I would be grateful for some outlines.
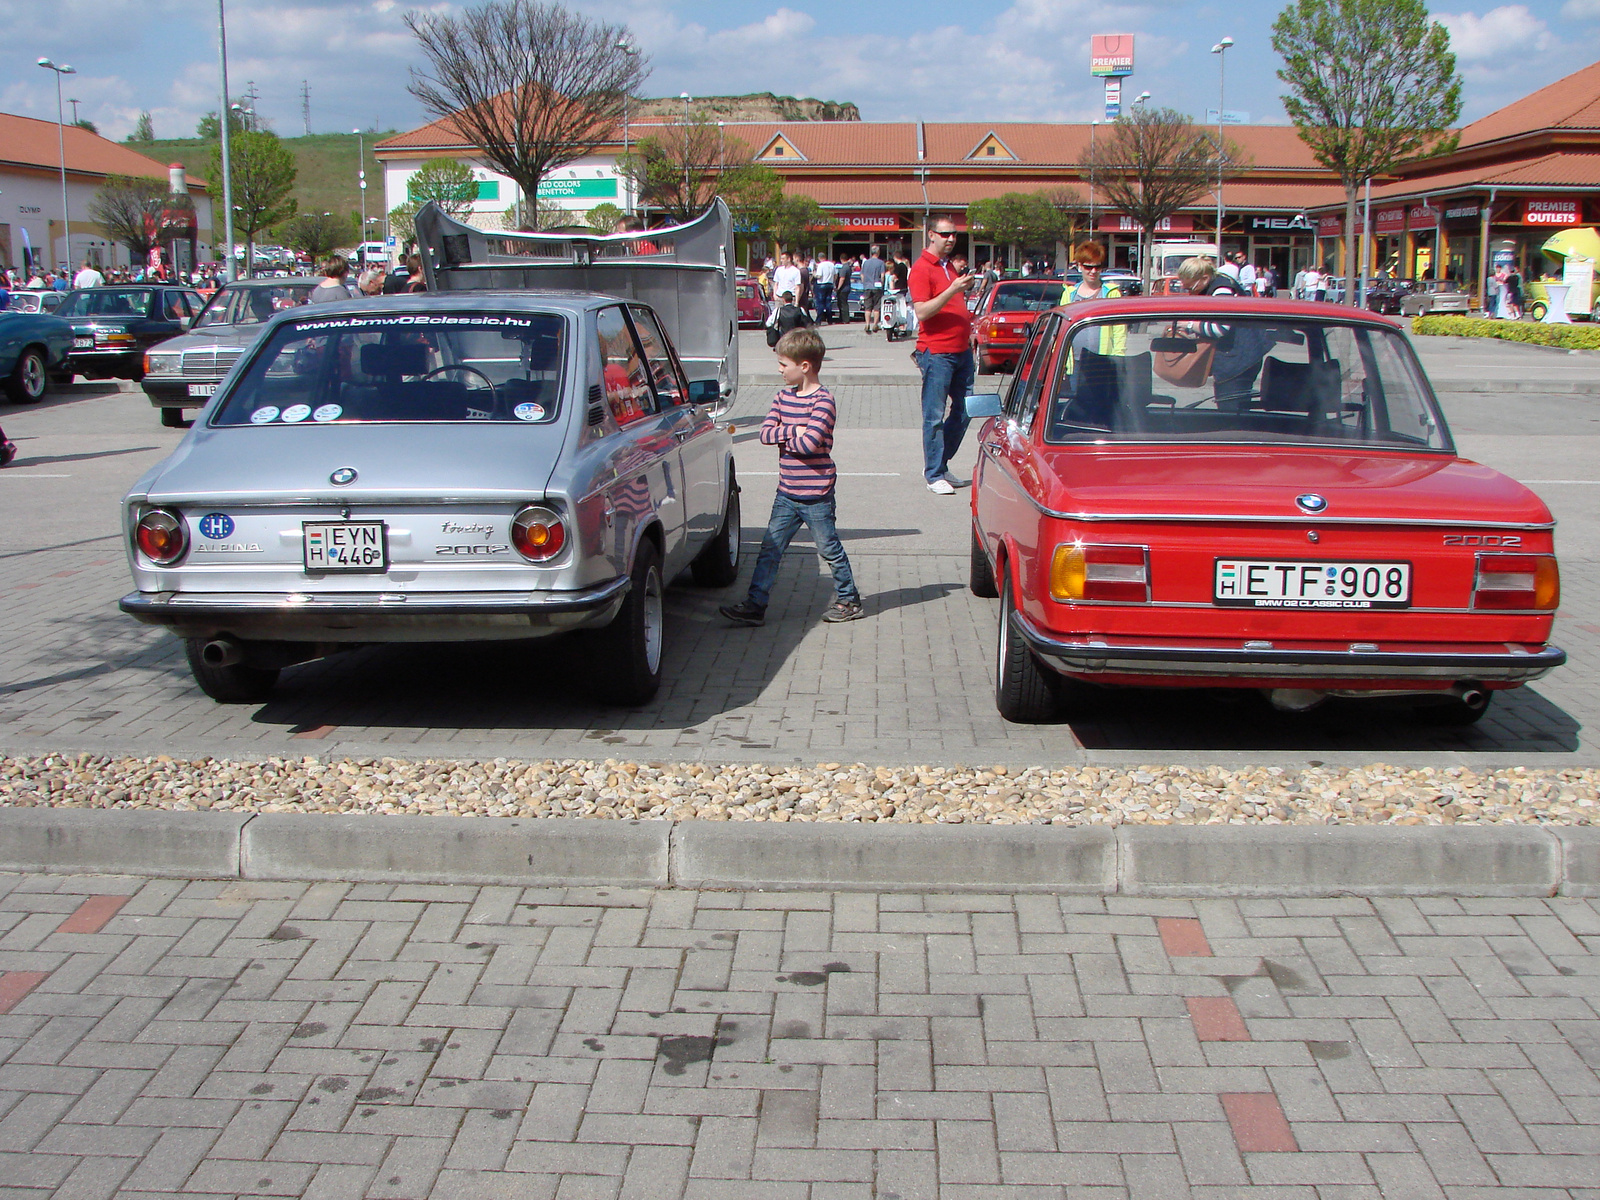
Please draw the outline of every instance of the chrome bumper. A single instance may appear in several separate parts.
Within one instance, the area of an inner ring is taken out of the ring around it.
[[[1565,652],[1550,645],[1536,652],[1408,652],[1225,648],[1173,645],[1114,645],[1095,640],[1078,641],[1055,638],[1041,631],[1021,613],[1011,613],[1014,630],[1046,664],[1068,675],[1165,675],[1204,678],[1377,679],[1403,681],[1440,681],[1471,680],[1488,683],[1526,683],[1567,662]]]
[[[608,622],[632,585],[627,576],[573,592],[507,592],[239,593],[133,592],[119,600],[119,608],[144,623],[169,627],[182,636],[206,636],[227,630],[242,636],[275,639],[316,637],[320,640],[421,640],[432,637],[492,638],[529,637]]]

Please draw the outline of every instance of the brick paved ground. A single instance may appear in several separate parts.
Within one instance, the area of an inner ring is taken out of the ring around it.
[[[289,670],[273,702],[257,707],[218,707],[194,689],[174,640],[115,611],[129,581],[116,528],[116,504],[127,484],[175,443],[139,393],[87,384],[42,408],[0,411],[26,462],[0,473],[0,629],[0,749],[170,750],[182,753],[380,752],[737,759],[1052,763],[1096,756],[1354,761],[1468,754],[1476,761],[1600,761],[1581,731],[1600,717],[1600,514],[1596,510],[1600,396],[1447,396],[1447,409],[1462,449],[1531,482],[1560,516],[1565,601],[1555,640],[1572,654],[1572,664],[1533,687],[1500,697],[1490,717],[1472,731],[1439,730],[1361,706],[1332,704],[1302,718],[1273,713],[1254,693],[1136,692],[1109,694],[1092,719],[1041,728],[1006,725],[992,703],[995,605],[966,593],[967,498],[934,499],[921,486],[914,386],[889,382],[840,388],[841,527],[871,618],[841,627],[821,624],[830,582],[802,536],[784,567],[767,627],[729,631],[714,613],[732,594],[680,586],[670,590],[666,684],[656,702],[636,712],[595,707],[566,686],[576,670],[559,644],[377,648]],[[749,573],[775,482],[775,462],[752,429],[766,397],[747,387],[734,414]]]
[[[0,876],[0,1195],[11,1200],[254,1196],[554,1200],[925,1200],[1598,1200],[1600,1191],[1600,904],[1576,900],[1142,901],[1033,895],[760,894],[233,882]]]

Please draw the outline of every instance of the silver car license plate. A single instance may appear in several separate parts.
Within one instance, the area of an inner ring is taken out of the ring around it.
[[[73,340],[73,349],[92,349],[94,345],[94,339],[92,335],[90,336],[75,336]]]
[[[1317,562],[1218,558],[1215,562],[1214,603],[1220,606],[1283,609],[1363,610],[1408,608],[1410,604],[1411,564],[1390,562]]]
[[[218,384],[212,383],[192,383],[187,386],[187,394],[191,397],[209,397],[215,393]]]
[[[303,522],[304,570],[309,573],[382,573],[387,571],[386,527],[382,521],[341,521],[337,522]]]

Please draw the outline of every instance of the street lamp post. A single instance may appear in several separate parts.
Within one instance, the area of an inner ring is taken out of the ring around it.
[[[1134,106],[1142,106],[1153,96],[1149,91],[1144,91],[1134,98],[1133,103]]]
[[[360,239],[357,255],[359,264],[365,267],[367,230],[366,207],[366,194],[367,184],[364,167],[364,132],[358,128],[352,131],[358,135],[358,189],[360,193],[361,219]]]
[[[687,220],[692,208],[692,200],[690,196],[689,131],[690,94],[686,92],[679,94],[684,105],[683,136],[684,176],[683,197],[684,219]]]
[[[232,282],[236,277],[234,262],[234,233],[230,149],[231,140],[230,132],[225,20],[225,0],[218,0],[219,28],[219,52],[221,97],[219,108],[220,165],[222,174],[224,223],[225,227],[226,249],[223,255],[223,276],[225,281]],[[213,237],[215,216],[213,203]]]
[[[1224,36],[1210,51],[1218,56],[1219,66],[1219,95],[1217,147],[1218,165],[1218,182],[1216,192],[1216,237],[1219,268],[1222,263],[1222,240],[1224,209],[1223,186],[1224,160],[1224,141],[1223,132],[1225,97],[1225,53],[1234,43],[1233,38]]]
[[[65,165],[61,75],[76,73],[75,68],[65,64],[57,65],[48,58],[42,57],[37,60],[38,65],[55,73],[58,96],[58,150],[60,162],[60,174],[63,221],[64,255],[67,267],[70,273],[72,261],[70,241],[70,218]]]
[[[624,99],[624,144],[623,159],[628,160],[630,153],[630,114],[631,94],[625,88]],[[633,192],[631,179],[624,173],[623,184],[624,211],[627,216],[633,216]],[[630,57],[637,57],[640,52],[625,41],[618,41],[615,48]]]
[[[1091,120],[1091,144],[1089,180],[1089,235],[1092,239],[1096,232],[1095,151],[1096,136],[1099,120]]]

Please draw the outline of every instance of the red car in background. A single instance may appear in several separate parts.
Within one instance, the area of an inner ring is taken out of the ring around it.
[[[978,374],[1012,370],[1025,343],[1034,318],[1058,305],[1061,301],[1064,284],[1060,279],[999,280],[983,293],[974,312],[972,328],[972,346]]]
[[[738,316],[738,323],[741,328],[761,327],[765,325],[768,314],[768,309],[758,284],[752,280],[741,280],[736,283],[736,297]]]
[[[1384,699],[1415,708],[1419,718],[1463,725],[1481,718],[1495,692],[1537,679],[1567,658],[1548,642],[1560,594],[1550,511],[1532,491],[1505,475],[1459,456],[1420,364],[1397,325],[1385,318],[1327,305],[1234,298],[1170,297],[1086,302],[1039,316],[1005,395],[968,397],[968,415],[985,418],[972,494],[971,590],[999,599],[997,707],[1010,721],[1046,721],[1063,707],[1090,708],[1099,686],[1260,688],[1278,709],[1305,711],[1330,696]]]

